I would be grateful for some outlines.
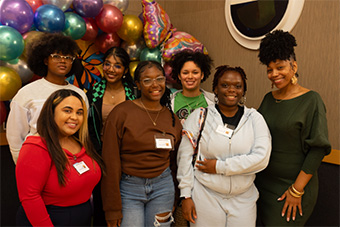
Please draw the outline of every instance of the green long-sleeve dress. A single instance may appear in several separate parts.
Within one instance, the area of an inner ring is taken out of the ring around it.
[[[331,147],[328,138],[328,133],[325,106],[319,94],[313,91],[310,91],[300,96],[289,100],[283,100],[279,102],[274,98],[271,92],[267,93],[260,106],[259,111],[266,120],[272,136],[272,150],[270,160],[267,168],[263,171],[257,174],[255,183],[260,193],[258,204],[258,214],[260,219],[265,226],[303,226],[306,222],[311,214],[316,203],[318,191],[318,181],[317,170],[324,156],[330,153]],[[298,213],[295,221],[286,222],[286,217],[281,217],[281,213],[285,200],[280,202],[276,200],[295,182],[298,175],[301,170],[308,174],[314,175],[305,188],[305,193],[302,198],[302,204],[303,216],[301,217]]]

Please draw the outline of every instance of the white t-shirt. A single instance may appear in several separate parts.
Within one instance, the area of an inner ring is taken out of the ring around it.
[[[15,165],[18,158],[21,147],[27,136],[35,134],[37,131],[37,122],[42,108],[45,102],[50,95],[57,90],[64,89],[70,89],[75,91],[81,95],[85,101],[88,109],[89,105],[85,92],[77,87],[71,84],[64,85],[60,85],[54,84],[48,81],[44,78],[32,82],[21,88],[12,100],[10,106],[10,110],[6,126],[6,135]]]

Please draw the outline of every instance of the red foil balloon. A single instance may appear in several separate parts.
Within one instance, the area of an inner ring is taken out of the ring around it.
[[[83,18],[86,24],[86,32],[84,36],[81,39],[85,41],[89,41],[93,40],[97,37],[98,33],[98,26],[96,25],[96,21],[92,18],[85,18],[85,17]]]
[[[121,41],[119,36],[115,33],[109,33],[111,34],[103,33],[96,38],[95,43],[96,46],[100,52],[105,53],[109,48],[119,46]]]
[[[107,33],[113,33],[118,31],[122,25],[123,21],[123,15],[121,11],[116,7],[111,5],[105,4],[104,5],[102,9],[99,14],[95,17],[96,23],[101,30]]]

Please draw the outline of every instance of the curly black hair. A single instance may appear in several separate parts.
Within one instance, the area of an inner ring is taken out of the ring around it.
[[[137,66],[134,72],[134,78],[135,82],[140,82],[140,77],[143,72],[148,68],[155,67],[161,71],[164,76],[165,76],[165,72],[164,69],[160,63],[152,60],[149,60],[145,61],[141,61]],[[171,99],[170,97],[171,93],[170,89],[165,86],[165,91],[162,97],[161,96],[160,104],[163,106],[167,107],[170,111],[172,118],[172,122],[173,128],[175,125],[175,116],[172,109],[171,104]],[[141,96],[140,92],[137,97],[140,98]]]
[[[61,33],[44,33],[28,48],[27,53],[27,64],[31,71],[39,76],[44,77],[47,75],[48,69],[46,64],[45,66],[44,60],[50,56],[50,54],[57,53],[61,54],[66,55],[76,56],[81,53],[81,49],[79,47],[76,42],[69,37],[64,35]],[[71,76],[74,72],[74,68],[72,64],[72,68],[70,71],[65,77]]]
[[[295,57],[294,47],[298,45],[297,44],[295,38],[295,37],[288,32],[284,32],[283,30],[276,30],[270,33],[269,33],[261,40],[259,52],[258,56],[261,63],[265,65],[269,65],[270,62],[278,60],[285,60],[294,59],[295,62],[296,60],[296,55]]]
[[[246,93],[247,89],[247,85],[246,81],[247,79],[246,75],[244,71],[241,67],[231,67],[227,65],[221,65],[216,68],[216,71],[214,75],[213,84],[212,86],[213,92],[216,87],[217,87],[219,78],[221,78],[225,72],[232,71],[236,72],[240,74],[244,85],[244,96]]]
[[[203,82],[208,78],[211,73],[211,69],[213,60],[208,56],[210,55],[206,55],[200,52],[196,52],[189,50],[185,50],[178,53],[173,56],[170,62],[170,66],[172,67],[171,77],[179,83],[180,83],[178,76],[184,64],[189,61],[193,61],[201,70],[204,74],[204,78],[200,81]]]

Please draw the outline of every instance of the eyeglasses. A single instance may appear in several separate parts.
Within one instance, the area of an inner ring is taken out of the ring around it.
[[[160,76],[154,79],[148,79],[150,78],[146,79],[140,81],[142,82],[144,86],[151,86],[155,80],[157,84],[160,85],[164,84],[165,82],[165,78],[164,76]]]
[[[103,63],[103,69],[105,69],[105,70],[110,68],[113,67],[115,69],[121,69],[123,66],[120,64],[111,64],[111,63],[106,61],[106,62]]]
[[[64,62],[72,63],[73,63],[73,62],[75,58],[76,57],[68,56],[64,56],[56,54],[50,54],[51,57],[54,62],[61,62],[63,58],[66,61]]]

